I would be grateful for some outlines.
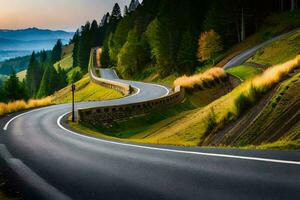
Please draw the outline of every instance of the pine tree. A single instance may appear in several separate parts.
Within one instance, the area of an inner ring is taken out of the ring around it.
[[[33,52],[31,56],[29,65],[27,70],[26,79],[26,86],[28,93],[28,94],[30,97],[34,97],[38,91],[39,85],[41,81],[42,77],[42,70],[39,63],[37,62],[35,52]]]
[[[47,60],[47,52],[44,50],[43,49],[40,53],[40,63],[45,63]]]
[[[129,10],[128,8],[129,12],[131,12],[135,11],[140,4],[138,0],[131,0],[131,2],[129,6]]]
[[[58,75],[52,64],[48,65],[44,73],[37,96],[39,98],[45,97],[49,95],[53,94],[54,90],[55,92],[57,88],[58,90],[59,84],[58,86],[59,81],[58,79]]]
[[[2,84],[0,84],[0,102],[5,102],[6,100],[6,98],[4,97],[6,97]]]
[[[60,89],[65,87],[66,85],[67,87],[67,74],[65,70],[61,68],[60,64],[58,67],[57,73],[58,77],[58,82],[57,86],[59,86],[56,88]]]
[[[99,27],[102,27],[108,24],[109,22],[110,14],[108,13],[103,16],[99,25]]]
[[[91,26],[89,22],[88,22],[84,25],[86,26],[82,26],[81,35],[79,39],[79,66],[81,67],[82,71],[86,72],[88,68],[90,54],[91,48],[91,43],[90,30]]]
[[[146,42],[144,38],[140,40],[138,33],[136,29],[134,29],[129,32],[127,41],[122,48],[118,56],[118,61],[117,65],[118,69],[124,76],[129,78],[140,70],[140,67],[146,65],[149,60],[149,56],[147,53],[149,52],[150,55],[150,50],[149,50]]]
[[[120,4],[116,3],[115,4],[112,11],[110,18],[110,22],[114,20],[118,20],[122,18],[121,10],[119,5]]]
[[[79,30],[77,30],[73,37],[72,42],[73,44],[74,42],[73,55],[72,53],[73,61],[73,66],[74,68],[79,66]]]
[[[52,63],[56,63],[57,61],[61,60],[62,52],[62,48],[63,46],[61,40],[58,40],[56,44],[52,50],[51,55],[51,61]]]
[[[24,92],[21,87],[21,84],[17,76],[15,71],[13,71],[9,78],[5,83],[4,87],[6,98],[9,101],[19,100],[24,98]]]
[[[100,59],[101,66],[104,68],[106,68],[110,67],[110,58],[109,53],[108,42],[104,42],[102,49],[102,51]]]
[[[124,8],[124,16],[127,16],[129,14],[129,10],[127,4]]]
[[[98,28],[98,24],[96,20],[93,20],[89,33],[90,40],[91,42],[90,47],[92,48],[97,46],[97,38]]]
[[[180,47],[178,52],[177,59],[178,66],[181,73],[192,73],[195,66],[197,62],[197,44],[196,40],[193,36],[189,30],[185,32],[181,41]]]

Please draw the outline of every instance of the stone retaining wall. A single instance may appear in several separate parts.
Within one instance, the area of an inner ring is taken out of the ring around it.
[[[84,122],[95,125],[100,123],[103,125],[107,125],[112,123],[112,122],[125,120],[129,118],[138,116],[146,114],[154,110],[164,108],[164,109],[168,106],[174,105],[182,102],[185,98],[185,94],[184,89],[178,89],[173,94],[163,97],[149,101],[137,103],[122,105],[110,106],[106,106],[97,108],[83,109],[78,110],[78,114],[79,118],[77,119],[81,122]]]
[[[156,109],[164,108],[168,106],[180,103],[184,100],[185,96],[185,90],[178,87],[168,95],[163,97],[148,101],[136,103],[122,105],[106,106],[96,108],[82,109],[78,109],[78,118],[79,122],[83,122],[95,125],[97,124],[108,125],[115,121],[119,121],[146,114]],[[129,95],[132,91],[131,85],[120,83],[115,81],[99,78],[96,74],[95,67],[96,60],[95,60],[97,48],[91,50],[89,69],[89,73],[91,80],[97,84],[101,85],[105,87],[117,90],[121,92],[125,95]]]

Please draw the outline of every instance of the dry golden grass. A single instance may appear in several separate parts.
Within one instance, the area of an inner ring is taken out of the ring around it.
[[[287,62],[282,64],[276,65],[267,69],[267,70],[262,73],[262,75],[255,77],[252,81],[253,85],[258,88],[263,90],[268,89],[278,82],[285,76],[292,71],[297,67],[300,65],[300,55],[299,55],[295,58]]]
[[[52,97],[45,97],[47,98],[39,99],[32,99],[27,102],[23,101],[25,100],[20,100],[12,102],[6,103],[0,103],[0,116],[11,113],[27,109],[46,106],[52,104]]]
[[[186,88],[192,88],[197,85],[202,86],[205,82],[209,82],[214,81],[218,79],[222,78],[226,76],[226,72],[221,68],[215,67],[208,70],[203,73],[201,73],[191,76],[187,76],[185,75],[176,79],[174,82],[174,86],[176,87],[180,86]]]
[[[96,63],[98,67],[101,65],[100,60],[102,52],[102,50],[100,47],[98,50],[97,48],[96,55],[96,62],[98,63]]]

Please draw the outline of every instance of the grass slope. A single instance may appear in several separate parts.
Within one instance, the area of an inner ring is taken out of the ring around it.
[[[285,62],[293,58],[300,53],[300,28],[298,28],[288,35],[282,39],[275,42],[259,50],[254,56],[250,58],[247,62],[251,62],[259,64],[268,65],[272,65]]]
[[[241,66],[234,67],[227,70],[225,71],[228,73],[238,78],[242,81],[244,81],[256,75],[260,74],[262,70],[258,68],[244,65],[239,65]]]
[[[62,59],[54,64],[54,66],[57,70],[59,66],[63,69],[67,70],[71,68],[73,65],[73,52],[74,44],[69,44],[71,45],[67,45],[63,47],[62,52]]]
[[[258,31],[253,35],[249,37],[244,41],[243,42],[236,45],[225,54],[225,58],[220,61],[217,65],[219,67],[223,67],[228,61],[241,52],[255,45],[272,38],[272,37],[285,33],[289,31],[294,30],[300,27],[300,11],[295,11],[297,12],[292,12],[276,13],[266,18],[264,22],[264,26],[260,27]],[[278,64],[278,62],[270,62],[269,64]],[[264,61],[260,64],[268,64],[268,63]]]
[[[85,101],[86,101],[108,100],[122,97],[122,94],[114,90],[105,88],[105,87],[100,86],[91,82],[87,74],[81,80],[75,83],[76,87],[75,98],[76,102]],[[61,103],[67,103],[71,102],[72,99],[71,86],[67,86],[67,87],[57,92],[53,95],[53,101],[58,104]]]
[[[147,120],[146,118],[135,119],[127,124],[121,124],[114,134],[108,134],[111,136],[116,136],[120,138],[126,138],[130,140],[145,143],[177,145],[192,146],[207,145],[211,144],[208,141],[217,134],[217,131],[222,129],[229,123],[236,120],[242,114],[239,109],[248,108],[249,99],[253,105],[257,104],[253,98],[257,98],[255,92],[258,91],[263,95],[264,91],[268,91],[290,72],[294,70],[300,63],[300,56],[290,61],[281,65],[274,66],[267,70],[262,74],[244,82],[229,93],[219,98],[205,107],[179,112],[172,116],[156,121],[148,127],[145,124]],[[242,107],[236,102],[242,95],[244,98],[242,102]],[[131,126],[137,126],[137,129],[127,132],[129,124]],[[160,111],[161,113],[170,112],[166,109]],[[216,145],[218,146],[223,143],[217,143]],[[90,132],[95,132],[95,130],[91,130]],[[85,129],[89,129],[89,127],[85,127]],[[140,129],[138,124],[141,124]],[[104,134],[103,129],[101,134]],[[155,117],[160,116],[156,114]],[[108,131],[115,131],[112,129]],[[244,107],[245,104],[248,107]],[[134,133],[139,133],[135,135]],[[240,146],[236,144],[235,146]]]
[[[259,117],[244,133],[239,139],[235,142],[237,146],[245,146],[251,144],[256,144],[256,146],[251,146],[249,147],[261,148],[284,149],[300,149],[300,81],[300,72],[283,82],[280,86],[276,91],[269,103],[261,113]]]
[[[71,53],[67,55],[61,60],[54,64],[54,66],[57,70],[59,66],[63,69],[67,70],[71,68],[73,65],[73,60],[72,53]]]

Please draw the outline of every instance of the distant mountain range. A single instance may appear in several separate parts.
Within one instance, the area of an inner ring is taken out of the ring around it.
[[[58,39],[61,39],[63,43],[67,43],[72,37],[74,33],[72,32],[60,31],[62,30],[54,31],[46,29],[31,28],[26,29],[16,30],[6,30],[0,29],[0,61],[22,55],[27,54],[32,51],[39,51],[43,49],[48,50],[52,48]]]

